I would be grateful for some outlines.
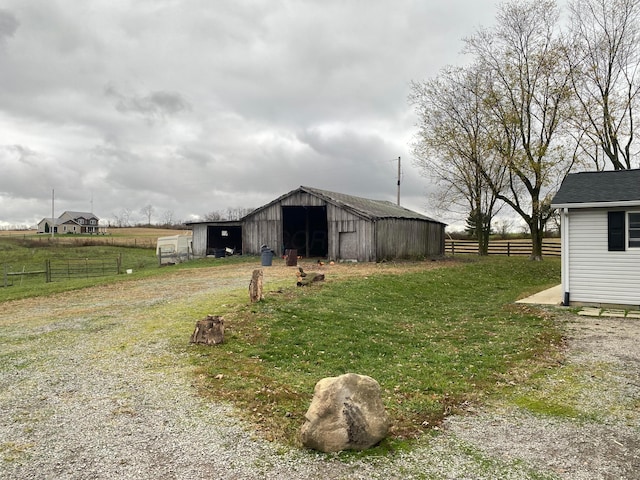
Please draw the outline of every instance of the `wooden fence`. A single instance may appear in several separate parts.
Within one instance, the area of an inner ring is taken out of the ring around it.
[[[527,256],[531,254],[532,248],[531,240],[498,240],[489,242],[488,255]],[[455,240],[447,239],[445,242],[445,253],[450,255],[463,254],[478,254],[478,245],[476,241],[470,240]],[[558,257],[561,255],[561,245],[558,239],[545,239],[543,242],[542,252],[543,256]]]
[[[28,271],[25,266],[20,270],[14,271],[11,265],[5,264],[3,267],[3,274],[1,286],[7,287],[13,285],[18,281],[21,285],[24,280],[39,277],[47,283],[57,281],[84,278],[90,278],[117,275],[122,273],[122,256],[109,259],[88,259],[46,260],[42,269],[30,267]]]

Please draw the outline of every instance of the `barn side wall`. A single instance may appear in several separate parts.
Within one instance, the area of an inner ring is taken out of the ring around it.
[[[378,261],[396,258],[410,259],[440,256],[444,255],[444,224],[414,219],[405,219],[389,218],[376,221],[376,257]]]
[[[242,232],[243,248],[243,253],[250,255],[259,255],[263,244],[268,245],[278,255],[283,244],[282,229],[282,214],[281,203],[277,202],[264,209],[252,214],[244,219]]]
[[[343,209],[337,207],[333,205],[327,205],[327,212],[329,243],[329,258],[332,260],[354,260],[360,262],[364,262],[375,261],[373,221],[363,218]]]
[[[193,255],[196,257],[202,257],[206,256],[207,238],[207,228],[208,228],[206,224],[193,224],[192,227],[192,243]]]

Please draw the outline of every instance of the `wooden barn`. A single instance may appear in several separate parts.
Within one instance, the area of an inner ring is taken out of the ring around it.
[[[444,232],[445,224],[387,201],[373,200],[302,186],[253,211],[241,220],[242,251],[246,254],[260,255],[262,245],[267,245],[279,255],[290,249],[294,249],[303,257],[325,258],[329,260],[371,262],[393,259],[436,257],[444,254]],[[194,233],[193,242],[194,254],[199,255],[205,250],[200,247],[212,244],[210,239],[204,238],[205,227],[200,224],[192,224]],[[206,224],[206,228],[209,233],[216,231],[207,229],[215,226]]]

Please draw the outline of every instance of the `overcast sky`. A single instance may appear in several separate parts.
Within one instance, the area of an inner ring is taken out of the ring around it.
[[[414,166],[409,144],[416,130],[413,108],[407,101],[410,81],[431,78],[445,65],[464,63],[462,38],[494,22],[497,4],[494,0],[285,1],[135,0],[3,0],[0,6],[0,226],[33,225],[51,214],[51,189],[55,189],[55,216],[66,210],[93,211],[100,219],[113,219],[127,208],[136,222],[145,220],[139,209],[150,203],[155,211],[151,221],[158,222],[166,211],[172,211],[174,220],[193,221],[211,211],[260,206],[302,185],[377,199],[396,201],[397,157],[402,157],[402,205],[448,222],[427,203],[428,183]]]

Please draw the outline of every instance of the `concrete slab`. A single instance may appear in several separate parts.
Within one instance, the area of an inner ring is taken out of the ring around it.
[[[601,308],[590,307],[586,307],[584,308],[578,312],[578,315],[585,316],[599,317],[601,312]]]
[[[627,313],[627,318],[640,319],[640,311],[630,311],[628,312]]]
[[[601,313],[602,318],[603,317],[607,317],[624,318],[625,316],[625,312],[624,310],[614,309],[604,309]]]
[[[529,297],[516,301],[516,303],[530,304],[549,305],[558,305],[562,303],[563,298],[563,294],[561,284],[551,288],[537,293]]]

